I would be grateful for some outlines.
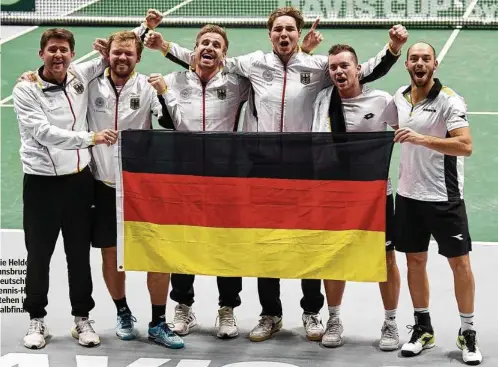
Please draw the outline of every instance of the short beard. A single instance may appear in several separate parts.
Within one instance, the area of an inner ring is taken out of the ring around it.
[[[415,72],[410,72],[410,75],[413,82],[416,86],[418,88],[423,88],[427,86],[431,81],[433,76],[434,71],[429,71],[428,73],[427,71],[425,82],[421,83],[416,81],[416,77]]]
[[[128,71],[122,72],[117,71],[117,66],[119,65],[115,65],[115,67],[111,67],[111,71],[112,70],[114,74],[120,78],[126,78],[130,76],[133,71],[129,67],[129,65],[127,65],[128,67]]]

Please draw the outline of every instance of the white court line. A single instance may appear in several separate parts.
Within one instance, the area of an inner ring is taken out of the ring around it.
[[[474,245],[481,246],[498,246],[498,242],[477,241],[476,241],[472,241],[473,246]],[[25,232],[21,229],[0,229],[0,233],[23,233]],[[435,245],[436,243],[435,241],[431,241],[430,243],[431,245]]]
[[[186,0],[181,3],[170,9],[165,12],[162,13],[163,17],[164,17],[174,12],[184,6],[195,0]],[[73,62],[77,64],[81,62],[99,53],[98,52],[94,50],[84,55],[75,61]],[[1,104],[3,103],[3,99],[0,103]]]
[[[458,29],[453,30],[449,38],[443,47],[437,58],[437,59],[440,65],[448,52],[461,30],[461,28],[456,28]],[[472,12],[478,1],[479,0],[473,0],[469,5],[466,10],[466,11],[463,16],[464,20],[468,18]]]
[[[8,102],[9,101],[13,98],[12,95],[9,96],[0,101],[0,106],[3,107],[4,107],[4,103]],[[6,107],[11,106],[13,105],[5,105]]]
[[[33,26],[20,33],[11,36],[5,39],[1,40],[0,41],[0,45],[17,38],[30,32],[38,28],[40,26]],[[80,6],[68,12],[56,17],[63,17],[67,16],[84,8],[100,0],[92,0],[91,2],[83,4]]]
[[[168,10],[167,11],[162,13],[163,17],[168,15],[174,12],[184,6],[190,3],[195,0],[184,0],[183,2]],[[98,52],[94,50],[89,53],[86,54],[74,61],[77,64],[97,54],[98,54]],[[4,104],[12,100],[13,96],[11,95],[1,100],[0,103],[1,107],[4,107]],[[98,0],[94,0],[93,2],[100,1]],[[78,10],[80,9],[78,9],[73,11],[73,12]],[[90,5],[89,3],[85,6]]]
[[[0,45],[24,35],[38,28],[38,26],[32,26],[19,33],[12,35],[11,36],[4,39],[0,40]]]
[[[498,112],[469,112],[466,114],[471,115],[498,115]]]

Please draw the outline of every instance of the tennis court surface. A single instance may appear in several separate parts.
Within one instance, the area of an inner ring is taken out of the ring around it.
[[[73,31],[76,38],[76,62],[83,62],[96,56],[92,51],[92,42],[98,37],[105,37],[117,30],[130,29],[139,24],[148,8],[155,8],[165,13],[165,23],[159,29],[167,39],[192,48],[198,28],[207,22],[226,24],[230,45],[227,56],[237,56],[257,50],[270,51],[270,43],[263,23],[274,8],[288,4],[301,5],[308,21],[305,33],[317,15],[321,16],[320,30],[325,39],[315,53],[324,55],[333,43],[348,43],[356,49],[361,60],[374,56],[388,40],[388,27],[398,22],[405,23],[410,33],[409,44],[421,39],[431,43],[439,54],[440,66],[436,74],[440,80],[465,98],[468,106],[473,142],[473,155],[466,159],[465,194],[473,244],[472,263],[476,279],[476,324],[485,366],[498,366],[495,300],[498,275],[498,195],[496,191],[498,180],[496,141],[498,134],[497,76],[498,46],[496,39],[498,4],[496,0],[398,1],[349,1],[177,0],[129,1],[125,0],[75,1],[38,0],[36,13],[2,12],[1,167],[1,259],[25,258],[22,225],[22,173],[18,150],[20,142],[11,96],[12,89],[22,72],[39,68],[38,47],[42,32],[56,23]],[[60,239],[51,266],[51,283],[47,321],[54,337],[42,351],[29,351],[22,346],[22,338],[28,327],[28,315],[19,313],[2,314],[1,323],[1,348],[0,367],[111,366],[151,367],[155,366],[210,367],[363,366],[452,366],[461,364],[461,354],[455,344],[460,321],[454,299],[452,275],[446,260],[437,255],[437,247],[431,247],[428,271],[431,283],[431,315],[435,329],[437,347],[414,359],[400,358],[399,352],[383,353],[376,348],[384,315],[377,284],[351,284],[347,286],[341,313],[345,329],[346,344],[341,348],[329,350],[305,339],[299,303],[301,293],[298,280],[282,280],[282,299],[284,307],[284,329],[267,342],[252,344],[246,337],[256,323],[260,310],[255,279],[245,279],[241,306],[235,310],[241,334],[237,340],[223,341],[216,339],[214,328],[217,312],[216,279],[198,276],[194,308],[200,327],[185,338],[186,349],[174,352],[148,343],[146,333],[150,309],[144,274],[130,272],[127,285],[129,302],[136,315],[141,335],[138,341],[120,342],[114,335],[115,309],[102,280],[100,253],[92,250],[92,264],[95,286],[94,295],[97,305],[91,316],[103,343],[96,349],[82,349],[69,335],[71,322],[64,254]],[[398,262],[402,276],[402,287],[397,319],[402,343],[411,337],[405,327],[413,322],[412,309],[406,281],[406,262],[398,253]],[[146,49],[137,70],[143,73],[159,72],[164,74],[182,69],[155,52]],[[371,85],[392,93],[399,87],[410,83],[402,57],[389,74]],[[396,187],[399,150],[396,145],[391,168],[393,183]],[[172,317],[174,302],[169,302],[167,315]],[[322,319],[327,320],[326,306],[322,311]],[[241,364],[258,360],[261,364]]]

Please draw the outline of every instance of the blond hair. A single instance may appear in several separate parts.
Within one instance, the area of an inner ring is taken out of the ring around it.
[[[136,46],[137,56],[140,57],[143,51],[144,46],[143,45],[140,39],[134,32],[130,31],[121,31],[111,34],[111,35],[108,40],[107,49],[107,53],[109,56],[112,43],[115,42],[122,43],[120,42],[134,41]]]
[[[209,33],[215,33],[221,35],[224,40],[225,44],[224,50],[222,51],[226,52],[228,48],[229,44],[229,43],[225,30],[221,27],[216,25],[208,24],[204,26],[203,26],[197,35],[196,40],[196,46],[197,48],[200,39],[204,34]]]

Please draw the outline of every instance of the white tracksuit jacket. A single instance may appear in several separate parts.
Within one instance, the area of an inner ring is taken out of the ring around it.
[[[110,77],[108,68],[102,75],[92,81],[89,86],[88,121],[90,129],[97,131],[108,129],[122,130],[135,129],[152,129],[152,115],[156,116],[161,122],[164,104],[154,88],[147,82],[148,76],[135,72],[134,71],[119,93]],[[98,145],[91,148],[93,159],[92,170],[95,178],[114,188],[117,169],[114,159],[115,146]]]
[[[13,88],[13,102],[18,121],[21,139],[20,154],[24,173],[47,176],[53,176],[71,174],[83,170],[90,162],[90,153],[88,149],[93,143],[94,133],[89,131],[86,117],[88,101],[88,86],[91,80],[104,72],[106,64],[101,57],[81,64],[72,63],[68,69],[66,82],[62,87],[48,82],[41,78],[42,68],[37,71],[38,82],[24,81],[20,82]]]
[[[313,110],[313,104],[319,92],[323,89],[331,85],[328,69],[328,57],[324,55],[311,55],[301,52],[295,53],[285,67],[278,55],[272,52],[264,54],[261,50],[246,55],[226,59],[224,71],[248,78],[251,83],[251,89],[243,131],[258,132],[308,132],[312,130]],[[377,55],[361,65],[361,82],[365,83],[373,81],[385,75],[398,59],[399,55],[395,56],[386,45]],[[166,57],[186,67],[193,64],[193,52],[170,41]]]
[[[250,87],[250,83],[247,79],[235,74],[225,73],[221,71],[217,74],[207,83],[202,83],[195,71],[187,71],[170,73],[164,77],[168,90],[164,97],[171,120],[176,130],[185,131],[237,131],[239,117],[242,105],[247,100]]]

